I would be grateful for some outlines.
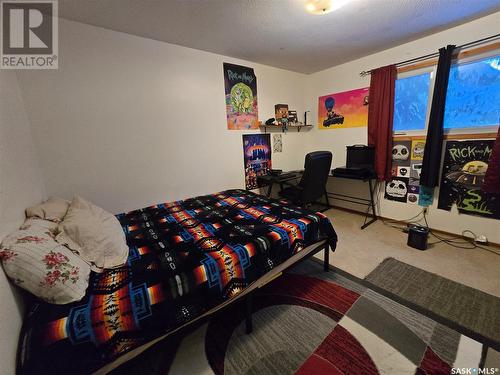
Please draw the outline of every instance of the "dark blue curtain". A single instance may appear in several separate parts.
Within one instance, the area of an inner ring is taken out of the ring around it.
[[[420,180],[420,184],[428,188],[433,188],[439,185],[439,176],[441,160],[443,137],[443,123],[447,90],[449,75],[453,53],[455,49],[455,45],[450,45],[439,50],[439,57],[435,81],[430,115],[427,134]]]

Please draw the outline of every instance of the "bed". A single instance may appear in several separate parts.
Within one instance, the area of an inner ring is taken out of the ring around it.
[[[250,299],[252,291],[266,283],[288,267],[303,258],[324,249],[326,266],[328,261],[328,249],[335,249],[337,236],[328,218],[322,214],[295,207],[285,201],[274,200],[243,190],[229,190],[223,192],[149,207],[117,215],[125,233],[129,250],[128,260],[125,266],[92,274],[87,292],[83,300],[65,305],[55,305],[42,302],[34,303],[29,310],[20,337],[18,355],[18,374],[36,374],[49,372],[55,374],[105,373],[159,340],[209,315],[242,298]],[[247,321],[247,328],[251,330],[251,321]]]

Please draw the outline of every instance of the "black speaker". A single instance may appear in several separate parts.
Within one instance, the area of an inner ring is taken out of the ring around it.
[[[429,228],[417,225],[410,225],[409,227],[407,245],[414,248],[421,250],[426,250],[428,246],[428,240]]]

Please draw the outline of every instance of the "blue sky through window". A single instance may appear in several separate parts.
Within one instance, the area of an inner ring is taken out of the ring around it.
[[[491,57],[468,63],[457,65],[453,65],[450,72],[446,101],[444,121],[444,129],[450,129],[468,127],[476,127],[498,125],[500,117],[500,55]]]
[[[431,72],[418,75],[397,79],[395,87],[395,101],[394,110],[393,129],[395,132],[413,130],[424,130],[426,125],[426,120]]]

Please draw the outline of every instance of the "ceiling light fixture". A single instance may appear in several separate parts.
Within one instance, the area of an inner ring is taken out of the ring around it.
[[[316,15],[322,15],[327,14],[333,11],[338,9],[347,3],[350,0],[307,0],[305,3],[305,8],[307,12]]]

